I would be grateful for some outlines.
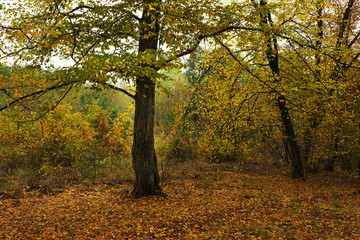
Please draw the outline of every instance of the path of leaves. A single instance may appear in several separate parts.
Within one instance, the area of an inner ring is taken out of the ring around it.
[[[206,168],[195,171],[179,170],[170,174],[172,180],[168,180],[163,186],[168,198],[156,197],[149,197],[133,200],[127,190],[131,186],[113,187],[103,185],[87,187],[81,186],[72,187],[59,194],[15,199],[0,199],[0,238],[5,239],[150,239],[154,238],[169,239],[360,239],[360,183],[347,180],[333,180],[329,177],[311,177],[305,182],[293,181],[285,176],[272,174],[268,177],[260,173],[249,173],[223,169]]]

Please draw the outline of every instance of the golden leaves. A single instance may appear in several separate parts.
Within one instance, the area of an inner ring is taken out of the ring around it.
[[[201,165],[202,170],[175,168],[171,170],[172,180],[162,185],[169,197],[149,197],[133,200],[126,190],[128,186],[120,185],[116,187],[101,185],[88,186],[82,185],[71,187],[56,195],[39,197],[29,197],[17,200],[6,199],[0,200],[0,223],[1,229],[0,238],[70,238],[75,235],[79,238],[114,239],[146,239],[150,238],[171,239],[234,239],[264,239],[297,238],[304,239],[333,238],[344,238],[355,239],[360,237],[360,231],[357,220],[360,215],[358,195],[351,195],[359,186],[344,179],[332,183],[331,189],[326,183],[329,179],[319,176],[309,179],[309,182],[289,181],[287,177],[279,176],[278,169],[271,168],[272,173],[260,166],[250,166],[246,173],[231,170],[231,165],[226,166],[228,170],[219,170],[215,173],[211,165]],[[268,176],[263,175],[264,170]]]

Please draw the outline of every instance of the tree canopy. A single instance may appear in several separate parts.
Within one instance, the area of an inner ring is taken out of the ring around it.
[[[126,95],[135,102],[132,153],[132,162],[135,174],[133,197],[162,193],[155,149],[156,133],[155,96],[157,86],[165,86],[164,81],[169,80],[169,72],[175,68],[184,73],[187,81],[173,85],[180,88],[167,93],[179,93],[177,99],[182,102],[173,105],[166,130],[163,134],[169,142],[167,154],[178,159],[182,156],[198,156],[218,161],[236,161],[242,158],[251,158],[259,153],[279,164],[291,164],[292,177],[304,179],[306,172],[322,169],[333,170],[336,162],[356,164],[359,144],[358,95],[359,91],[358,76],[360,51],[359,44],[359,3],[354,0],[281,1],[249,0],[239,1],[183,0],[177,1],[145,0],[139,1],[103,0],[21,0],[4,2],[1,6],[0,28],[1,32],[0,44],[1,58],[4,62],[1,69],[0,84],[0,110],[18,115],[17,121],[28,119],[38,120],[56,108],[71,92],[84,86],[97,90],[114,90]],[[188,54],[187,66],[179,60]]]

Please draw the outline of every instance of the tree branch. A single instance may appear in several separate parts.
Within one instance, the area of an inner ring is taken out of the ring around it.
[[[108,83],[107,83],[104,85],[114,90],[121,92],[135,100],[135,95],[134,95],[130,93],[124,89],[117,87]]]
[[[59,100],[57,101],[56,102],[53,106],[49,107],[45,112],[38,117],[32,120],[32,121],[36,121],[40,119],[46,114],[50,112],[50,111],[55,109],[60,103],[68,94],[71,90],[73,86],[73,84],[70,84],[70,86]]]
[[[220,34],[228,31],[240,29],[243,30],[260,30],[255,28],[241,27],[230,26],[225,28],[224,28],[214,32],[207,34],[199,35],[196,39],[196,43],[191,47],[175,55],[174,57],[167,60],[166,59],[166,63],[168,63],[176,59],[187,55],[190,54],[195,51],[203,39],[216,36]]]
[[[77,82],[67,82],[65,83],[59,84],[59,83],[52,86],[48,88],[43,89],[35,92],[30,93],[20,97],[16,98],[10,102],[5,104],[5,106],[1,107],[0,106],[0,111],[4,110],[17,103],[18,103],[23,100],[46,92],[49,91],[67,86],[75,83]],[[6,90],[4,89],[2,89],[0,90],[6,93]]]

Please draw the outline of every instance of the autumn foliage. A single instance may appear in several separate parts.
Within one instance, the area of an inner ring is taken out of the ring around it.
[[[168,178],[162,185],[168,197],[150,197],[134,200],[130,197],[128,185],[79,185],[68,188],[62,192],[54,195],[43,196],[32,193],[21,199],[1,199],[0,210],[0,236],[7,239],[20,238],[28,238],[57,239],[61,238],[126,239],[260,239],[354,239],[360,238],[360,231],[358,220],[360,216],[359,201],[359,183],[344,177],[329,175],[320,175],[309,176],[306,182],[288,179],[287,173],[269,166],[261,167],[254,165],[228,164],[196,164],[191,165],[179,165],[175,168],[167,169]]]
[[[17,239],[57,239],[61,238],[108,239],[256,239],[360,239],[359,218],[360,139],[359,59],[360,55],[360,6],[357,0],[276,1],[256,0],[231,1],[193,0],[98,1],[94,0],[21,0],[0,2],[0,238]]]
[[[20,120],[26,112],[17,111],[15,116],[14,111],[6,115],[2,115],[0,140],[1,144],[0,155],[2,160],[0,168],[2,173],[4,190],[16,191],[13,194],[19,194],[22,188],[35,189],[59,188],[83,179],[94,178],[103,179],[103,181],[122,181],[119,167],[122,166],[126,168],[124,172],[128,171],[131,152],[131,139],[133,124],[132,116],[134,107],[131,103],[123,113],[111,115],[111,109],[106,110],[101,107],[97,99],[93,102],[82,106],[81,102],[74,107],[68,103],[64,102],[37,121],[25,120]],[[108,169],[112,169],[111,174]]]

